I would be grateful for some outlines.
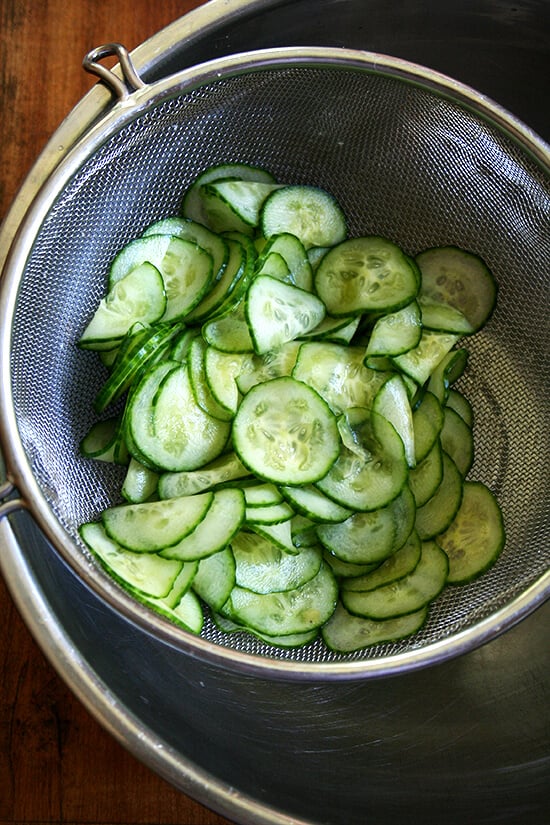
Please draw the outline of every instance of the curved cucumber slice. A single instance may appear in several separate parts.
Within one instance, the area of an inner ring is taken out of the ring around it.
[[[267,275],[258,275],[252,282],[248,290],[245,305],[245,314],[256,353],[263,354],[299,337],[315,328],[325,316],[325,307],[322,301],[311,293]]]
[[[463,491],[463,479],[456,465],[447,453],[442,450],[443,474],[442,479],[433,496],[424,504],[416,509],[416,527],[420,536],[424,540],[433,538],[447,529],[455,516],[461,503]]]
[[[201,195],[202,186],[214,181],[228,178],[266,183],[274,183],[275,179],[271,173],[263,168],[243,163],[227,163],[209,167],[199,174],[185,192],[180,210],[182,216],[202,223],[206,223],[206,216],[204,210],[204,205]]]
[[[342,601],[344,606],[350,613],[378,620],[401,616],[415,612],[427,605],[437,597],[445,585],[449,568],[449,561],[444,551],[433,541],[422,542],[421,557],[413,572],[403,578],[369,591],[342,591]]]
[[[425,623],[428,613],[428,608],[424,607],[417,611],[403,616],[382,620],[373,620],[353,615],[339,602],[332,616],[322,629],[322,636],[325,643],[331,650],[341,653],[349,653],[370,646],[399,640],[407,637],[417,632]]]
[[[476,255],[454,246],[431,248],[420,253],[416,258],[422,277],[421,297],[445,304],[457,309],[465,316],[471,327],[471,331],[478,331],[490,317],[496,303],[497,287],[494,277],[485,263]]]
[[[133,552],[123,547],[107,534],[103,525],[99,523],[85,523],[80,528],[81,537],[88,547],[100,560],[118,582],[125,586],[129,586],[151,596],[159,598],[167,596],[182,568],[182,563],[177,561],[169,561],[161,558],[155,554]]]
[[[266,238],[283,233],[289,233],[298,237],[306,250],[314,246],[332,246],[343,241],[347,234],[346,220],[342,210],[334,197],[325,190],[311,186],[289,185],[272,192],[263,204],[260,217],[261,234]]]
[[[266,538],[254,533],[240,531],[230,544],[236,563],[236,584],[256,593],[264,594],[292,590],[304,584],[315,576],[319,570],[322,559],[321,553],[317,547],[304,547],[297,553],[292,554],[286,553],[277,545]]]
[[[277,593],[259,594],[237,586],[233,590],[227,604],[229,615],[239,623],[260,633],[272,636],[286,636],[291,634],[304,633],[324,624],[333,612],[337,601],[338,587],[335,579],[328,566],[322,563],[318,572],[314,577],[298,588]]]
[[[277,483],[296,485],[312,483],[326,474],[338,456],[340,442],[336,420],[327,405],[315,391],[306,385],[289,377],[281,377],[255,386],[244,396],[233,422],[233,442],[235,451],[242,463],[260,478]]]
[[[123,338],[135,323],[151,324],[163,317],[167,304],[164,282],[158,269],[150,263],[144,262],[111,287],[107,295],[103,298],[79,340],[79,345],[84,348],[94,349],[99,344]]]
[[[162,501],[119,505],[103,510],[102,521],[108,536],[125,548],[139,552],[155,552],[176,544],[195,529],[205,516],[213,501],[213,492],[206,492],[201,494]]]
[[[395,582],[414,571],[421,557],[422,544],[415,530],[404,545],[373,571],[365,574],[348,579],[342,585],[342,590],[359,591],[369,591]]]
[[[461,584],[471,581],[479,576],[495,563],[505,543],[505,530],[501,510],[493,493],[481,482],[464,482],[462,502],[451,526],[436,539],[449,558],[449,570],[448,583],[453,584]]]
[[[331,249],[323,258],[315,274],[314,281],[316,292],[326,305],[328,313],[335,316],[377,311],[395,311],[407,305],[416,297],[418,286],[416,269],[398,246],[385,238],[369,236],[346,240]]]
[[[354,428],[356,441],[364,452],[362,458],[354,451],[343,445],[337,460],[317,485],[321,491],[345,507],[360,511],[375,510],[386,505],[399,495],[407,480],[408,469],[403,444],[395,429],[387,420],[373,412],[359,426]]]

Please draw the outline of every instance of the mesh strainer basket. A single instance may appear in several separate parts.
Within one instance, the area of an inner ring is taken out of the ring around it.
[[[74,148],[44,185],[21,227],[5,268],[2,296],[2,436],[9,472],[1,515],[26,505],[64,559],[91,588],[130,620],[180,649],[234,668],[288,678],[376,677],[441,661],[486,642],[535,609],[550,593],[548,471],[548,267],[550,247],[550,154],[546,145],[513,117],[472,90],[426,69],[386,56],[340,49],[290,48],[247,53],[209,62],[149,86],[141,83],[121,49],[124,82],[100,65],[94,71],[103,74],[120,99]],[[80,459],[78,443],[94,421],[92,401],[103,380],[94,357],[74,345],[103,294],[109,265],[115,253],[157,218],[177,213],[182,193],[199,172],[212,164],[239,161],[266,167],[286,183],[314,183],[331,191],[345,209],[351,235],[378,234],[391,238],[411,254],[433,245],[456,244],[483,256],[499,282],[499,306],[485,329],[467,341],[471,360],[461,384],[474,406],[476,457],[470,476],[482,480],[497,494],[505,516],[507,544],[496,566],[472,585],[447,589],[432,607],[427,625],[412,638],[346,655],[331,654],[320,640],[297,650],[277,650],[244,633],[224,635],[207,619],[202,637],[189,635],[135,602],[100,569],[80,543],[76,528],[116,500],[123,476],[119,468]]]

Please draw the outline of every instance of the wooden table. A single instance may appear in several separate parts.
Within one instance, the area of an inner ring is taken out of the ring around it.
[[[48,823],[140,824],[225,825],[229,822],[175,790],[132,757],[91,718],[47,662],[21,620],[4,585],[0,579],[0,604],[2,629],[0,633],[0,825]],[[79,67],[84,53],[101,43],[118,39],[131,49],[205,0],[31,0],[0,0],[0,220],[4,217],[18,189],[40,151],[66,115],[95,81]]]

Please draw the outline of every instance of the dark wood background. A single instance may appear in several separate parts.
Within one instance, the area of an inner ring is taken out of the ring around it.
[[[92,719],[49,665],[22,622],[0,578],[0,825],[51,823],[111,825],[165,825],[227,825],[228,821],[181,794],[133,758]],[[95,81],[80,68],[83,55],[98,44],[118,39],[131,49],[164,27],[200,4],[203,0],[0,0],[0,220],[4,217],[21,184],[41,150],[66,115]]]

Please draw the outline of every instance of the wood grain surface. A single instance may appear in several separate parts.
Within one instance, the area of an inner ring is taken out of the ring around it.
[[[49,665],[22,622],[0,578],[1,629],[0,634],[0,825],[35,825],[39,823],[126,825],[153,823],[157,825],[227,825],[228,821],[172,788],[124,750],[92,719]],[[0,0],[0,220],[4,217],[18,189],[44,145],[66,115],[95,81],[80,68],[83,54],[103,42],[118,40],[131,49],[164,27],[205,1],[201,0]]]

